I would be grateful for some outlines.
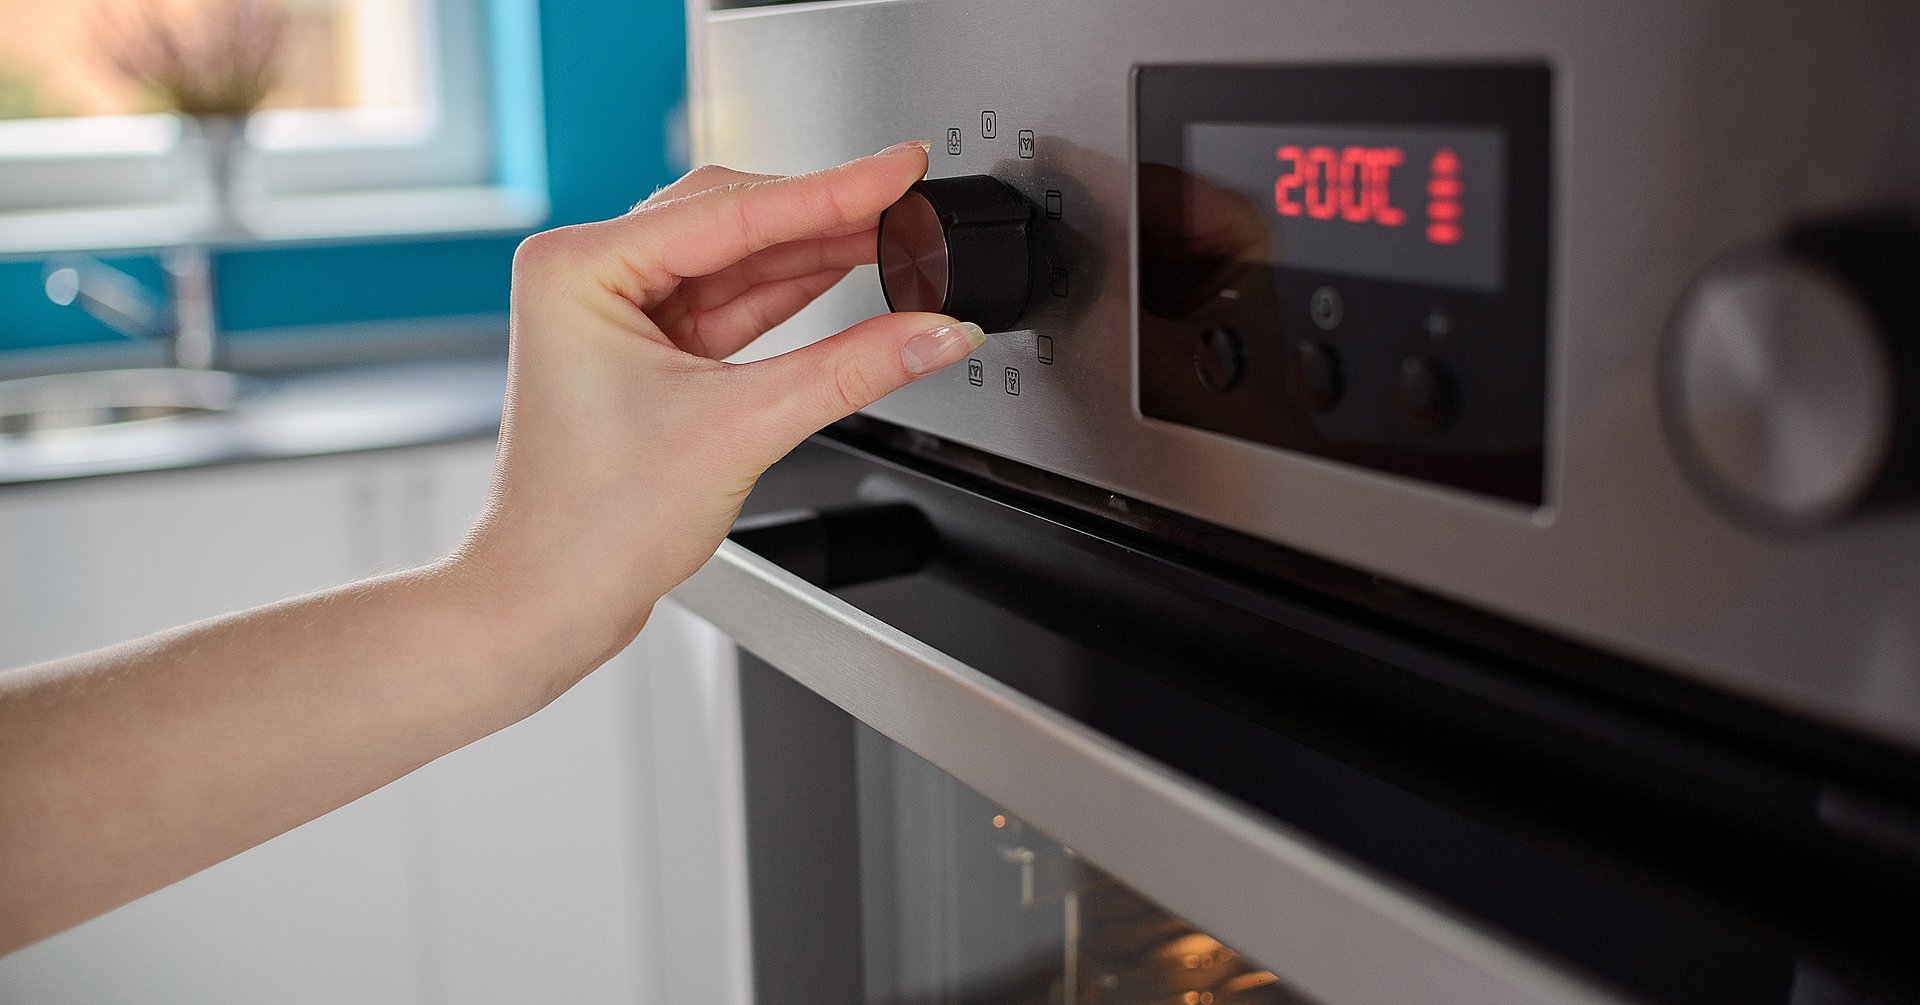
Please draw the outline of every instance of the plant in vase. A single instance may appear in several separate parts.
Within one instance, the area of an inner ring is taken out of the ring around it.
[[[207,237],[235,236],[247,232],[242,218],[246,194],[246,123],[274,86],[288,18],[275,0],[196,0],[167,3],[157,0],[135,0],[101,6],[98,25],[102,52],[112,67],[181,118],[180,154],[186,170],[184,200],[198,211]]]

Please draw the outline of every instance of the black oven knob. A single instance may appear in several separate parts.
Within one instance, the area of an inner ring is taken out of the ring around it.
[[[1920,225],[1900,215],[1885,215],[1794,227],[1778,245],[1733,256],[1711,268],[1692,287],[1675,318],[1664,366],[1662,404],[1675,452],[1700,490],[1737,518],[1768,530],[1798,532],[1828,526],[1862,510],[1920,496],[1920,335]]]
[[[885,299],[891,310],[937,312],[975,323],[990,332],[1007,331],[1016,325],[1029,299],[1033,207],[1017,190],[991,176],[964,176],[920,181],[880,216],[877,260]]]

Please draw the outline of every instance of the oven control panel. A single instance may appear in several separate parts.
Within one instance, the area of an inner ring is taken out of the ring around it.
[[[1406,0],[1276,5],[1266,0],[970,0],[966,3],[798,3],[695,15],[692,115],[696,159],[775,174],[808,172],[916,137],[931,140],[928,179],[886,216],[879,277],[862,270],[754,345],[754,357],[792,350],[897,306],[945,310],[994,332],[966,361],[891,393],[864,413],[931,451],[948,445],[1003,460],[1015,488],[1034,470],[1087,486],[1117,513],[1151,506],[1350,568],[1715,690],[1920,749],[1920,285],[1920,176],[1914,98],[1920,91],[1920,10],[1903,0],[1833,0],[1810,32],[1803,2],[1750,0],[1731,32],[1720,0],[1635,5],[1631,18],[1592,5],[1483,0],[1465,5]]]
[[[1143,415],[1532,505],[1542,503],[1547,357],[1550,72],[1542,66],[1286,67],[1149,66],[1136,71],[1139,404]]]

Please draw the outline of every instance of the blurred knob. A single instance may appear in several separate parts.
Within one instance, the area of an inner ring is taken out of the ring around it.
[[[1739,519],[1770,530],[1803,531],[1831,524],[1871,504],[1911,495],[1917,352],[1920,345],[1920,236],[1902,219],[1875,218],[1811,225],[1795,229],[1779,248],[1731,259],[1712,268],[1691,289],[1676,318],[1664,374],[1663,400],[1676,454],[1701,489]]]
[[[1028,303],[1031,269],[1031,203],[1007,184],[989,176],[966,176],[918,182],[882,215],[879,223],[878,260],[883,291],[890,310],[945,313],[995,332],[1013,328]]]

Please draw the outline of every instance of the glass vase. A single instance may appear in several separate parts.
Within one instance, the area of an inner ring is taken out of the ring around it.
[[[247,236],[251,230],[247,220],[259,202],[252,153],[246,139],[246,116],[181,116],[181,136],[178,151],[181,174],[181,201],[188,214],[196,240],[220,240]]]

